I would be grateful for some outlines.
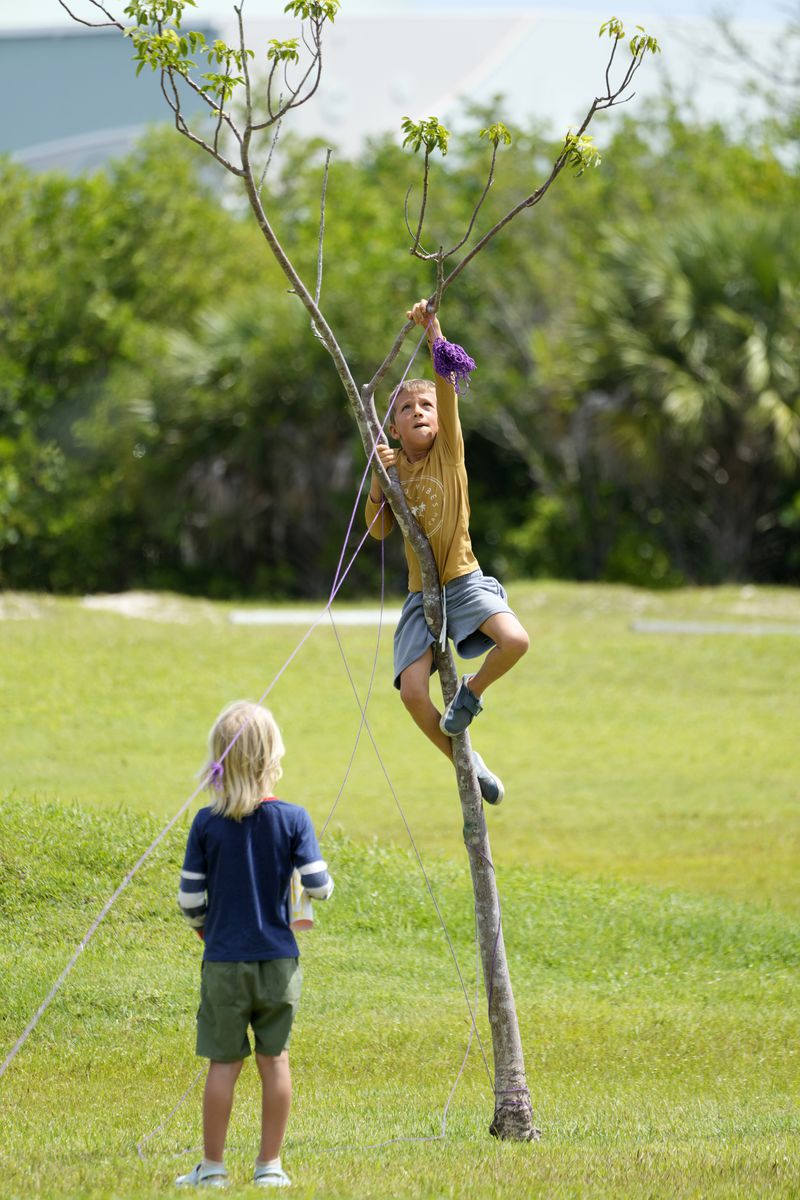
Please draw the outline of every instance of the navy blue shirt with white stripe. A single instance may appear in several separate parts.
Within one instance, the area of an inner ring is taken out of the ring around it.
[[[299,956],[298,946],[290,926],[290,882],[293,870],[298,868],[305,890],[315,898],[326,899],[334,886],[321,855],[310,816],[302,807],[270,797],[240,822],[214,813],[206,806],[196,814],[189,834],[181,877],[179,905],[188,922],[197,929],[204,928],[205,960],[242,962]]]

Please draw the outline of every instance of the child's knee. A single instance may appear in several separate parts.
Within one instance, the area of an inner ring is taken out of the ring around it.
[[[400,680],[400,696],[407,709],[412,710],[430,702],[429,687],[429,678],[421,676],[420,673],[407,670],[402,673]]]
[[[510,654],[517,660],[523,657],[528,650],[530,645],[530,638],[526,631],[519,623],[515,623],[515,625],[504,632],[502,648],[506,652]]]
[[[518,655],[521,658],[526,654],[530,646],[530,638],[524,627],[520,626],[517,634],[515,643]]]
[[[256,1060],[259,1073],[262,1077],[267,1077],[278,1073],[282,1073],[288,1070],[289,1060],[288,1050],[284,1050],[280,1055],[265,1055],[257,1051],[256,1054]]]

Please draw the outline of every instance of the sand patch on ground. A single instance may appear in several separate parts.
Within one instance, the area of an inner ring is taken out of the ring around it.
[[[228,609],[217,603],[165,593],[132,590],[120,593],[102,593],[85,596],[73,602],[90,611],[109,613],[126,618],[172,624],[193,624],[206,621],[218,624],[229,622],[238,625],[311,625],[326,614],[323,601],[318,608],[298,608],[287,605],[275,607],[255,607],[244,609]],[[52,615],[57,603],[53,596],[3,592],[0,596],[0,621],[33,620]],[[342,625],[376,625],[380,623],[396,624],[400,609],[386,608],[383,613],[377,608],[333,608],[335,623]]]
[[[39,619],[45,615],[45,609],[48,603],[47,599],[38,598],[22,593],[5,592],[0,594],[0,620],[32,620]]]
[[[225,619],[225,615],[209,602],[200,600],[191,600],[167,594],[139,591],[129,591],[123,593],[88,595],[81,600],[82,607],[95,611],[110,612],[127,618],[147,620],[164,623],[189,624],[204,620],[219,623]]]

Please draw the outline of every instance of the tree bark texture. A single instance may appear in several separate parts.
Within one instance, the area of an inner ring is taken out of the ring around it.
[[[472,758],[468,732],[453,739],[454,763],[463,821],[463,835],[468,854],[474,894],[477,931],[492,1040],[494,1064],[494,1114],[488,1131],[500,1139],[523,1141],[539,1140],[540,1131],[535,1127],[514,998],[503,939],[502,918],[486,822]],[[436,636],[440,636],[443,620],[440,580],[430,544],[410,510],[394,469],[389,472],[391,485],[386,494],[400,528],[411,543],[420,564],[423,581],[423,601],[426,620]],[[456,667],[449,643],[444,650],[436,643],[433,656],[439,675],[445,704],[449,703],[458,686]],[[359,429],[369,428],[374,438],[380,430],[371,396],[365,390],[358,419]],[[369,457],[373,447],[365,440],[365,451]]]
[[[531,1100],[526,1078],[523,1052],[514,998],[505,950],[502,928],[502,918],[489,839],[482,802],[473,766],[469,736],[467,732],[453,740],[454,762],[463,818],[463,835],[468,854],[474,895],[477,930],[492,1041],[494,1064],[494,1112],[489,1132],[500,1139],[522,1141],[538,1140],[541,1134],[534,1124]],[[443,651],[437,644],[434,654],[446,704],[451,699],[458,685],[458,678],[450,645]]]

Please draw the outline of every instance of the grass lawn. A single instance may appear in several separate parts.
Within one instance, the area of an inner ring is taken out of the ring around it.
[[[446,1140],[367,1148],[390,1139],[435,1136],[465,1049],[469,1026],[464,998],[395,804],[368,739],[363,737],[324,843],[338,892],[303,943],[306,989],[292,1050],[296,1097],[284,1158],[301,1197],[795,1197],[800,1195],[798,1029],[800,1025],[797,730],[800,641],[792,637],[660,635],[631,632],[635,618],[800,625],[800,592],[732,588],[653,595],[623,588],[520,583],[510,595],[533,640],[529,657],[489,695],[473,741],[506,782],[507,800],[490,825],[531,1090],[543,1140],[535,1146],[497,1145],[485,1132],[493,1110],[487,1072],[474,1045],[448,1113]],[[231,626],[227,606],[174,599],[175,622],[134,620],[43,597],[4,597],[0,625],[0,685],[10,701],[0,732],[0,1059],[11,1047],[103,903],[164,823],[193,791],[208,727],[222,704],[238,696],[259,697],[303,635],[302,627]],[[135,1145],[165,1119],[198,1069],[192,1052],[199,944],[185,931],[174,907],[176,875],[193,806],[113,910],[0,1086],[0,1196],[143,1197],[172,1194],[171,1178],[197,1161],[199,1086],[138,1158]],[[381,639],[369,722],[437,893],[465,975],[475,977],[471,896],[450,769],[416,732],[391,687],[391,629]],[[321,828],[345,778],[360,716],[329,624],[320,626],[269,696],[288,745],[281,795],[306,805]],[[230,1138],[230,1168],[243,1192],[256,1142],[254,1070],[244,1074]],[[367,691],[378,631],[348,626],[339,631],[358,689]]]

